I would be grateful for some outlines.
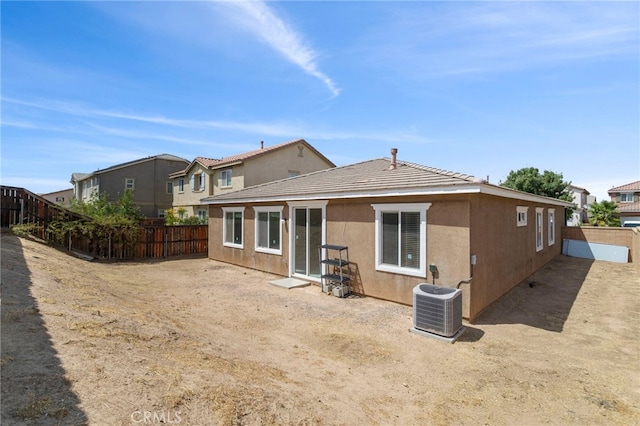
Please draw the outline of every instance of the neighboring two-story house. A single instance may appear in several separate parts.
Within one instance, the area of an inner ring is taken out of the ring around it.
[[[90,201],[92,197],[105,192],[108,201],[113,202],[122,196],[127,189],[133,190],[133,201],[144,216],[149,218],[164,217],[164,210],[171,208],[173,200],[173,184],[167,176],[182,169],[190,163],[182,158],[168,154],[161,154],[116,165],[89,173],[73,173],[71,179],[74,197],[81,201]]]
[[[184,169],[169,176],[174,188],[173,197],[173,208],[179,216],[181,210],[183,217],[197,216],[204,220],[208,215],[208,206],[201,204],[200,200],[206,197],[225,193],[268,182],[335,167],[334,163],[329,160],[306,141],[301,139],[266,147],[262,141],[259,149],[220,159],[197,157]]]
[[[617,204],[621,222],[621,226],[638,226],[640,223],[640,181],[637,181],[609,189],[608,193],[611,198],[611,201]]]
[[[567,226],[579,226],[582,224],[588,224],[588,212],[590,205],[596,202],[595,196],[590,195],[589,191],[578,186],[570,185],[569,188],[570,192],[573,197],[573,201],[575,205],[572,215],[567,220]]]

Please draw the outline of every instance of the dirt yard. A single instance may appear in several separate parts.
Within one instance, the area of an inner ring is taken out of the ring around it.
[[[640,279],[629,266],[560,256],[520,285],[468,327],[455,345],[407,332],[413,323],[411,307],[363,297],[338,298],[322,294],[318,286],[288,290],[267,284],[274,276],[204,259],[188,259],[159,262],[109,264],[86,262],[32,241],[5,234],[1,238],[2,290],[2,425],[133,425],[156,424],[214,425],[530,425],[541,424],[574,425],[640,424]]]

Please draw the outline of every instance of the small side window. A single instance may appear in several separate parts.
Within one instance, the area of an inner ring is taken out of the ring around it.
[[[522,227],[527,226],[527,215],[528,207],[524,206],[517,206],[517,225],[518,227]]]

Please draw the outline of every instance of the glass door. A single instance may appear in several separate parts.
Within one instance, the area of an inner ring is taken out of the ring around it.
[[[302,208],[294,208],[294,242],[293,257],[294,273],[300,275],[316,278],[320,278],[321,271],[318,247],[322,244],[322,232],[323,212],[323,208]]]

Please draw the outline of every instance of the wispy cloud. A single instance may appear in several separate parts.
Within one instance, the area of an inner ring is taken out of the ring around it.
[[[232,15],[243,28],[255,35],[266,44],[311,76],[318,79],[324,83],[334,96],[338,96],[341,90],[336,85],[332,79],[320,70],[317,61],[318,54],[308,42],[304,40],[304,36],[281,18],[276,12],[263,1],[232,1],[234,2],[223,3],[240,12]]]
[[[157,115],[98,109],[90,105],[56,100],[44,100],[30,101],[14,98],[2,97],[3,103],[44,110],[63,115],[80,118],[84,127],[75,133],[88,134],[87,128],[95,129],[101,133],[131,139],[140,139],[159,140],[187,145],[204,145],[212,147],[226,148],[228,144],[206,141],[199,137],[188,137],[196,131],[218,130],[283,138],[293,138],[300,137],[312,140],[337,141],[365,140],[389,143],[404,142],[414,144],[426,144],[435,142],[411,129],[389,130],[382,131],[368,130],[364,131],[354,130],[324,130],[300,122],[276,122],[272,123],[183,119]],[[23,122],[18,118],[9,123],[19,123],[22,128],[54,130],[55,128],[48,124],[41,125],[35,122]],[[150,130],[142,130],[139,126],[133,129],[126,122],[132,122],[150,125]],[[180,136],[167,134],[166,128],[181,129]],[[56,127],[61,131],[71,132],[70,127]]]
[[[638,54],[637,44],[640,31],[637,2],[617,2],[615,9],[605,2],[512,2],[450,3],[436,8],[431,2],[414,4],[397,12],[393,9],[387,24],[376,29],[366,41],[376,50],[375,56],[380,63],[420,77],[508,72],[572,63],[578,61],[594,61]]]

